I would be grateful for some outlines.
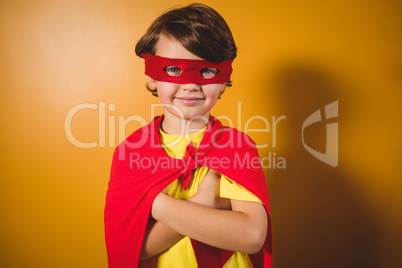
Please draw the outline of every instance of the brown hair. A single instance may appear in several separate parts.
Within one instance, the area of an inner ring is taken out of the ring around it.
[[[163,14],[156,19],[138,42],[135,49],[136,54],[141,57],[140,54],[145,53],[155,55],[155,47],[161,35],[172,37],[180,42],[190,52],[199,57],[212,62],[220,62],[236,58],[237,50],[232,34],[228,25],[219,13],[210,7],[204,4],[194,3],[182,8],[173,9]],[[157,96],[156,89],[154,90],[147,87],[153,95]],[[231,80],[226,84],[231,87]]]

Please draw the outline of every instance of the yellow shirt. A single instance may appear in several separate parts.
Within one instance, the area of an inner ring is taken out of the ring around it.
[[[189,237],[184,237],[171,247],[163,252],[155,256],[140,263],[140,267],[185,268],[197,267],[197,263]],[[176,135],[168,134],[160,130],[162,143],[165,150],[169,156],[180,159],[184,156],[187,145],[192,141],[196,149],[197,148],[205,132],[205,128],[197,132],[187,135]],[[168,195],[180,199],[187,199],[197,192],[198,187],[207,173],[209,169],[201,165],[195,172],[186,189],[183,189],[181,182],[177,179],[167,186],[166,190]],[[261,202],[257,197],[243,187],[223,175],[220,180],[220,196],[223,198],[245,201]],[[224,266],[224,268],[244,268],[253,267],[247,254],[236,252],[233,255]]]

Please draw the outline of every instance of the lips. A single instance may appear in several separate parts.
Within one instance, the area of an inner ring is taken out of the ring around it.
[[[192,105],[196,104],[201,101],[205,99],[206,98],[196,97],[175,97],[175,99],[176,99],[184,104],[188,105]]]

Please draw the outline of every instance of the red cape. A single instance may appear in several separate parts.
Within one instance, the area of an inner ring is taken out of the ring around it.
[[[109,268],[129,268],[138,267],[140,252],[153,201],[158,193],[173,181],[180,177],[184,187],[186,187],[191,177],[192,170],[201,165],[215,170],[238,183],[258,197],[265,206],[268,216],[268,234],[264,245],[260,252],[249,256],[256,268],[272,268],[272,235],[268,193],[266,183],[255,144],[247,135],[233,128],[225,127],[215,118],[211,117],[203,138],[196,152],[191,142],[186,151],[186,155],[181,159],[170,158],[162,148],[159,131],[163,116],[155,117],[150,124],[136,131],[117,147],[114,153],[109,186],[107,193],[104,218],[105,222],[105,235],[109,264]],[[206,267],[210,268],[221,267],[229,259],[233,252],[215,248],[194,240],[191,240],[199,268]]]

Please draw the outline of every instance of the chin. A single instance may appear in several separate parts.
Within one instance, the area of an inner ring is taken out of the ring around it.
[[[199,119],[204,120],[205,117],[207,121],[208,119],[208,117],[204,114],[186,114],[185,112],[184,117],[184,119],[188,121],[189,120],[195,120]]]

